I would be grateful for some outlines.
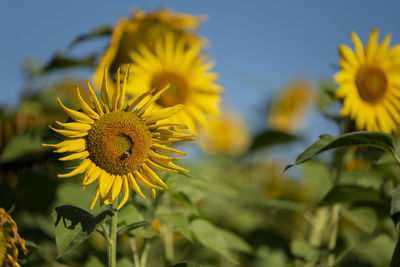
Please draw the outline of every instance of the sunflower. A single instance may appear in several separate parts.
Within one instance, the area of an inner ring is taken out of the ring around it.
[[[101,84],[104,67],[109,66],[111,75],[115,74],[117,69],[121,64],[128,63],[132,63],[130,56],[131,51],[137,51],[139,44],[143,44],[154,52],[155,44],[155,37],[162,36],[166,34],[172,34],[178,38],[182,38],[191,45],[203,45],[207,43],[204,39],[197,36],[196,31],[200,23],[205,20],[203,16],[196,16],[179,13],[175,13],[169,9],[163,9],[154,11],[147,13],[140,10],[135,10],[132,18],[123,18],[118,22],[113,31],[108,48],[103,55],[97,67],[94,77],[95,84]]]
[[[246,125],[242,118],[232,111],[225,110],[218,116],[207,116],[207,123],[202,126],[199,131],[199,136],[198,140],[206,152],[211,154],[218,153],[222,153],[234,155],[242,154],[248,148],[249,142],[249,136]]]
[[[216,73],[208,71],[213,67],[213,62],[206,61],[205,57],[200,55],[200,51],[198,46],[193,46],[187,47],[184,40],[180,39],[176,39],[173,35],[168,34],[163,38],[159,39],[156,43],[156,48],[154,53],[143,45],[139,45],[139,52],[133,52],[131,55],[132,60],[137,63],[132,66],[131,71],[132,75],[127,88],[128,93],[134,95],[138,95],[140,89],[147,92],[153,89],[159,90],[170,84],[169,88],[155,103],[156,110],[180,104],[186,105],[180,112],[167,120],[174,123],[182,123],[188,126],[191,132],[196,133],[197,129],[196,122],[203,123],[206,121],[205,114],[219,115],[220,92],[222,93],[222,87],[215,83],[218,76]]]
[[[75,169],[68,173],[57,175],[61,178],[74,176],[85,172],[82,188],[97,180],[98,184],[91,208],[92,210],[99,196],[101,205],[106,204],[111,204],[123,189],[125,194],[117,209],[125,204],[129,196],[130,186],[138,194],[145,198],[137,182],[151,189],[154,198],[156,189],[161,190],[169,188],[152,169],[174,173],[187,170],[172,163],[171,161],[181,159],[159,154],[159,152],[175,153],[177,155],[187,155],[183,152],[166,146],[164,144],[189,140],[193,140],[193,135],[179,133],[163,128],[172,124],[159,124],[158,121],[169,117],[182,109],[183,105],[176,105],[151,113],[145,112],[152,103],[158,100],[168,87],[154,94],[154,91],[149,91],[139,96],[128,105],[125,99],[127,72],[125,72],[122,88],[118,82],[114,91],[107,86],[107,69],[105,69],[101,92],[101,104],[87,80],[87,84],[91,101],[87,103],[82,96],[83,92],[77,87],[77,93],[82,111],[72,110],[63,105],[58,98],[58,101],[62,108],[75,122],[65,123],[56,122],[64,129],[57,129],[50,126],[54,131],[67,137],[69,139],[57,144],[43,144],[56,148],[56,153],[72,152],[72,154],[59,159],[63,161],[72,160],[83,160]],[[118,69],[117,73],[119,82],[121,73]],[[173,126],[183,127],[185,126],[173,124]]]
[[[287,85],[284,89],[274,100],[270,108],[267,120],[267,122],[270,128],[284,132],[291,133],[295,133],[301,125],[310,106],[310,103],[313,97],[311,89],[311,84],[305,80],[294,80]]]
[[[344,45],[339,46],[340,64],[341,70],[335,74],[334,79],[339,85],[336,95],[339,98],[343,99],[343,107],[340,114],[343,116],[348,116],[355,121],[356,127],[360,130],[379,131],[390,133],[394,131],[400,121],[399,107],[400,103],[399,99],[400,95],[400,70],[399,66],[400,60],[400,45],[390,48],[389,46],[391,35],[387,34],[381,44],[377,44],[379,30],[372,30],[365,51],[362,43],[356,33],[352,31],[351,35],[355,48],[355,53],[348,46]]]
[[[15,266],[19,267],[18,259],[19,251],[18,246],[26,256],[27,255],[28,251],[25,246],[25,241],[19,236],[16,223],[15,222],[10,215],[8,215],[4,209],[0,207],[0,266],[8,267]]]

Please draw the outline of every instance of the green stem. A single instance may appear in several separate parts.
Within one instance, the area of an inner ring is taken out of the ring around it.
[[[145,241],[144,249],[143,250],[141,255],[140,262],[141,267],[146,267],[148,254],[150,249],[151,245],[149,241]]]
[[[140,267],[139,255],[138,252],[136,244],[136,240],[135,237],[130,237],[130,245],[132,250],[133,256],[134,266],[136,267]]]
[[[332,251],[336,246],[337,236],[339,223],[340,205],[341,204],[336,204],[332,207],[331,218],[331,227],[328,244],[328,248],[330,252],[327,260],[328,266],[333,266],[335,262],[335,255]]]
[[[113,212],[113,216],[111,218],[110,226],[109,231],[110,237],[109,239],[107,252],[108,254],[108,266],[111,267],[117,267],[116,262],[116,256],[117,236],[117,218],[118,220],[117,213],[118,215],[117,208],[118,202],[114,201],[110,207]]]
[[[400,165],[400,159],[396,154],[395,152],[392,152],[392,155],[399,165]]]

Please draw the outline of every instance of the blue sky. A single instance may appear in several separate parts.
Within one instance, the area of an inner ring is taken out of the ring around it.
[[[225,87],[224,104],[235,108],[244,113],[245,117],[251,120],[266,101],[267,97],[292,78],[302,76],[314,81],[324,78],[330,78],[335,72],[330,65],[338,62],[337,46],[342,43],[352,45],[350,39],[350,31],[355,30],[363,41],[367,40],[370,30],[375,27],[380,27],[381,37],[389,31],[393,34],[392,44],[400,42],[400,1],[391,1],[353,0],[322,1],[318,0],[302,1],[228,1],[216,0],[190,1],[186,0],[164,1],[129,1],[125,0],[113,1],[98,0],[68,1],[41,0],[37,1],[14,1],[6,0],[0,2],[0,31],[2,36],[0,46],[0,75],[1,81],[0,104],[16,103],[25,81],[21,71],[21,63],[24,58],[32,58],[44,63],[57,51],[66,49],[69,43],[78,35],[89,31],[102,24],[114,25],[121,16],[129,16],[133,7],[149,10],[154,8],[169,7],[176,11],[208,16],[208,20],[201,26],[200,33],[211,42],[207,51],[217,63],[214,69],[220,76],[220,83]],[[99,43],[89,43],[76,48],[73,52],[79,54],[104,46],[106,39]],[[323,122],[318,124],[312,124],[316,136],[327,131]]]

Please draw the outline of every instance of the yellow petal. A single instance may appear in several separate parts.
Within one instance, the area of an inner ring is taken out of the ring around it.
[[[88,169],[88,170],[82,183],[82,187],[86,187],[85,186],[90,184],[95,181],[99,178],[102,172],[101,169],[94,164],[93,164],[92,168]]]
[[[116,175],[116,177],[112,186],[111,190],[110,190],[112,202],[114,201],[117,196],[118,196],[122,189],[122,185],[123,181],[122,177],[120,175]]]
[[[110,107],[109,109],[110,103],[108,93],[107,91],[108,87],[107,83],[108,75],[108,70],[107,65],[104,70],[103,81],[102,80],[101,91],[101,96],[104,108],[105,108],[107,114],[108,113],[110,112]]]
[[[79,122],[90,124],[93,124],[94,122],[91,118],[84,114],[84,113],[70,109],[63,105],[60,99],[58,97],[57,100],[62,108],[68,116],[74,119]]]
[[[119,84],[121,83],[120,78],[120,67],[118,67],[117,71],[117,75],[116,86],[117,86],[116,90],[114,90],[112,98],[112,108],[113,110],[117,110],[119,100],[120,88],[121,85]]]
[[[168,84],[162,89],[156,93],[140,108],[137,112],[139,115],[145,112],[145,111],[149,106],[150,105],[154,102],[159,99],[162,94],[167,90],[169,89],[170,85],[171,84]]]
[[[174,164],[171,162],[170,162],[166,165],[168,166],[175,169],[185,172],[189,172],[188,173],[190,172],[184,168]]]
[[[152,149],[153,148],[161,152],[170,153],[175,153],[177,155],[185,155],[183,156],[187,155],[187,153],[180,151],[179,150],[164,146],[159,144],[153,143],[152,145]]]
[[[170,157],[163,155],[157,153],[152,150],[151,149],[148,153],[149,156],[152,157],[159,159],[163,161],[168,161],[179,160],[183,158],[178,158]]]
[[[167,168],[161,165],[159,165],[155,163],[150,160],[146,160],[146,162],[145,163],[151,167],[151,168],[171,173],[177,173],[179,172],[173,169]]]
[[[143,198],[146,199],[145,195],[142,192],[138,184],[137,183],[135,178],[132,173],[128,173],[127,180],[132,188],[133,188],[133,190]]]
[[[72,139],[63,141],[57,144],[42,144],[42,146],[51,147],[57,148],[58,149],[53,152],[59,153],[70,152],[80,152],[86,149],[86,140],[83,138],[80,138],[76,139]]]
[[[154,199],[156,196],[156,190],[155,189],[151,189],[152,193],[152,198]]]
[[[63,135],[67,137],[74,138],[82,137],[87,135],[89,133],[86,131],[75,131],[69,130],[55,129],[54,127],[50,126],[49,127],[49,128],[58,133]]]
[[[62,123],[58,121],[56,121],[57,124],[63,127],[68,130],[77,131],[88,131],[90,130],[92,126],[90,124],[82,123],[78,123],[74,122],[70,123]]]
[[[115,179],[115,175],[112,175],[103,170],[99,178],[98,179],[100,195],[101,199],[104,199],[110,190],[113,183]]]
[[[122,186],[124,191],[124,195],[122,200],[119,204],[117,209],[119,210],[127,201],[129,197],[130,190],[128,182],[128,178],[124,175],[122,178],[123,182]]]
[[[165,108],[148,116],[144,116],[142,117],[148,125],[153,123],[159,120],[162,120],[168,118],[182,110],[184,107],[184,105],[180,104],[176,105],[171,107]]]
[[[97,200],[99,196],[99,190],[97,187],[95,195],[92,202],[90,210],[93,210],[94,207],[96,202],[97,202]]]
[[[77,94],[80,105],[82,107],[83,111],[85,111],[87,115],[93,119],[98,120],[100,116],[85,102],[80,93],[79,87],[76,87],[77,91]]]
[[[172,127],[181,129],[185,129],[189,128],[185,125],[177,123],[162,123],[158,124],[150,125],[148,126],[149,130],[153,130],[163,127]]]
[[[84,159],[88,157],[89,156],[89,152],[85,150],[85,151],[75,153],[58,159],[62,161],[63,161],[79,159]]]
[[[87,168],[90,165],[91,161],[90,159],[86,159],[80,163],[81,164],[69,173],[63,174],[58,174],[57,176],[60,178],[64,178],[71,177],[75,175],[83,173]]]
[[[131,65],[129,64],[125,71],[123,82],[121,93],[118,104],[118,109],[120,110],[124,108],[125,102],[125,98],[127,82],[128,75],[130,68]]]
[[[127,110],[127,112],[131,112],[134,108],[136,108],[138,104],[148,96],[155,92],[157,90],[150,90],[146,92],[137,97],[129,106]]]
[[[158,189],[159,190],[163,190],[163,188],[153,184],[147,180],[147,179],[143,177],[141,173],[137,171],[134,172],[135,179],[139,182],[144,186],[150,188]]]
[[[141,168],[143,173],[143,170],[151,180],[155,180],[155,181],[166,189],[168,189],[168,185],[158,177],[158,175],[150,168],[145,164],[142,164]]]
[[[360,62],[363,63],[365,62],[365,55],[362,43],[357,34],[353,31],[351,33],[351,37],[355,46],[356,54],[359,59]]]
[[[101,107],[100,102],[99,102],[97,97],[90,85],[89,81],[86,78],[85,81],[87,85],[89,91],[90,97],[91,95],[92,100],[97,112],[99,115],[103,115],[104,113]]]

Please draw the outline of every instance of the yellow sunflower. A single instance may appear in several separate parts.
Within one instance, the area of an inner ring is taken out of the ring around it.
[[[168,34],[172,34],[178,38],[181,38],[191,45],[203,45],[207,42],[195,34],[200,23],[204,20],[204,16],[196,16],[179,13],[175,13],[169,9],[163,9],[154,11],[147,13],[140,10],[135,10],[131,19],[127,18],[122,18],[115,27],[112,34],[109,45],[102,57],[98,65],[94,77],[95,85],[101,84],[104,67],[109,66],[111,75],[115,74],[117,69],[121,64],[128,63],[133,63],[129,54],[133,51],[137,51],[138,45],[142,44],[154,51],[156,38]]]
[[[172,124],[157,124],[158,121],[169,117],[182,109],[184,105],[176,105],[154,112],[145,112],[152,103],[158,100],[168,87],[154,94],[154,91],[149,91],[139,96],[128,105],[125,100],[127,71],[124,76],[122,87],[118,82],[114,91],[107,86],[107,69],[105,69],[101,92],[101,104],[87,81],[91,101],[87,103],[82,96],[83,92],[77,88],[77,93],[82,111],[72,110],[63,105],[58,98],[59,103],[68,116],[76,121],[68,123],[56,122],[64,129],[57,129],[50,126],[54,131],[67,137],[69,139],[57,144],[43,144],[56,148],[56,153],[72,152],[72,154],[59,159],[63,160],[83,160],[75,169],[68,173],[57,175],[61,178],[74,176],[85,172],[82,188],[97,180],[98,186],[91,206],[92,210],[99,196],[101,205],[106,204],[111,204],[123,189],[124,196],[117,209],[124,205],[129,197],[130,187],[138,194],[145,198],[137,182],[151,189],[154,198],[156,189],[161,190],[169,188],[152,169],[174,173],[187,170],[172,163],[176,158],[159,154],[159,152],[174,153],[178,155],[187,155],[183,152],[166,146],[165,144],[194,139],[191,135],[176,132],[161,128]],[[183,127],[185,126],[173,124],[173,126]],[[120,82],[119,69],[117,73]]]
[[[232,111],[225,110],[218,116],[207,116],[207,123],[202,126],[199,131],[199,142],[207,153],[224,153],[234,155],[239,155],[246,151],[249,145],[249,136],[246,125],[242,118]]]
[[[284,89],[274,100],[270,108],[267,120],[269,127],[273,129],[288,133],[295,133],[303,123],[306,114],[310,107],[310,103],[313,97],[313,94],[311,89],[311,85],[307,80],[295,80],[289,83]]]
[[[400,95],[400,70],[399,66],[400,60],[400,48],[399,44],[389,49],[391,35],[387,34],[381,44],[377,44],[379,30],[374,28],[371,33],[365,49],[359,38],[355,32],[351,33],[352,40],[355,46],[355,52],[345,45],[339,46],[340,60],[340,64],[341,70],[335,74],[334,79],[339,85],[336,95],[339,98],[343,99],[343,107],[341,111],[341,116],[348,116],[355,121],[356,126],[359,130],[380,131],[388,133],[392,132],[397,128],[400,121],[399,107],[400,103],[399,99]]]
[[[167,120],[174,123],[182,123],[188,126],[191,132],[196,133],[197,129],[196,123],[203,123],[206,121],[205,114],[219,115],[220,94],[223,90],[221,86],[215,83],[219,75],[209,70],[213,67],[213,62],[207,61],[205,57],[200,55],[200,51],[198,46],[193,46],[187,47],[184,40],[180,39],[176,39],[173,35],[168,34],[163,38],[159,39],[156,43],[156,48],[154,53],[143,45],[139,45],[139,52],[134,52],[130,55],[135,63],[130,70],[132,74],[127,89],[128,94],[138,95],[141,90],[147,92],[153,89],[159,90],[169,84],[169,88],[155,103],[156,110],[180,104],[186,105],[180,112]]]
[[[16,223],[15,222],[10,215],[8,215],[4,209],[0,207],[0,266],[9,267],[13,266],[14,267],[20,267],[20,264],[18,263],[19,247],[25,255],[29,252],[28,251],[25,246],[25,241],[19,236]]]

